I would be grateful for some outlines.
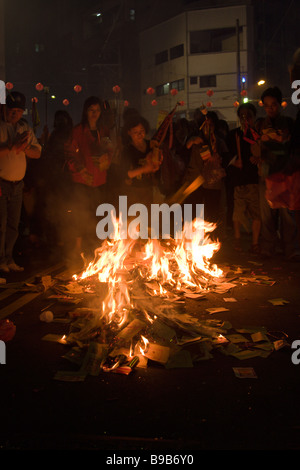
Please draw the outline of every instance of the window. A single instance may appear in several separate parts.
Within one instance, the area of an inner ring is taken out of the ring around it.
[[[34,47],[35,51],[35,52],[40,53],[38,52],[43,52],[45,48],[44,49],[44,44],[40,43],[36,43]]]
[[[180,91],[184,90],[184,79],[179,79],[181,80],[177,80],[170,83],[170,89],[178,89],[176,90]]]
[[[216,75],[207,75],[205,76],[200,76],[200,85],[199,83],[200,88],[216,87]]]
[[[198,83],[198,77],[196,76],[191,76],[190,79],[190,85],[193,85]]]
[[[157,86],[156,89],[156,94],[157,96],[161,96],[169,94],[170,90],[175,89],[179,91],[184,90],[184,79],[180,79],[175,81],[169,83],[169,82],[162,85]]]
[[[165,50],[160,52],[155,55],[155,65],[159,65],[160,64],[168,61],[168,50]]]
[[[223,28],[211,30],[197,31],[190,31],[190,53],[193,54],[202,53],[225,52],[232,52],[237,50],[236,30],[235,26],[231,28]],[[239,28],[240,40],[240,49],[244,48],[243,47],[242,40],[242,27]]]
[[[184,55],[184,44],[181,44],[171,48],[170,51],[170,60],[175,59]]]
[[[170,87],[170,83],[165,83],[167,84],[160,85],[156,87],[156,95],[159,96],[167,95],[169,93]]]

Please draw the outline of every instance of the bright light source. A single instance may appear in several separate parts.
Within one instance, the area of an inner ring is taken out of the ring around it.
[[[263,80],[259,80],[257,83],[258,86],[260,86],[264,84],[265,84],[265,80],[261,79]]]
[[[243,97],[243,102],[246,103],[250,100],[246,97],[244,99]]]
[[[245,83],[246,82],[246,78],[244,77],[242,77],[242,82]]]
[[[54,99],[57,97],[55,95],[51,95],[51,98]]]

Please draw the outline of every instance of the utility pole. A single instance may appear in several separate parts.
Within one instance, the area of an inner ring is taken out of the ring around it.
[[[240,71],[240,44],[239,23],[239,19],[236,19],[236,45],[237,43],[236,50],[237,48],[236,54],[237,74],[237,101],[239,101],[240,97],[241,88]]]

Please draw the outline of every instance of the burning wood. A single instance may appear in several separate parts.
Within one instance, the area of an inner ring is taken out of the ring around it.
[[[82,273],[73,276],[73,280],[65,285],[56,286],[60,295],[72,292],[82,298],[86,306],[77,308],[70,313],[72,320],[69,332],[65,338],[65,344],[82,349],[86,354],[81,364],[80,375],[98,375],[101,371],[128,374],[136,367],[146,367],[149,360],[170,368],[177,361],[191,365],[195,361],[212,357],[210,351],[214,348],[225,348],[227,343],[226,334],[232,328],[230,323],[212,319],[202,321],[185,311],[186,297],[203,298],[209,292],[226,292],[235,284],[229,283],[225,273],[215,265],[211,265],[210,261],[214,253],[219,250],[220,244],[211,242],[206,233],[214,229],[211,224],[204,223],[205,238],[200,240],[196,233],[194,240],[168,241],[149,240],[143,244],[137,241],[116,239],[112,241],[106,240],[96,252],[94,261],[90,263]]]

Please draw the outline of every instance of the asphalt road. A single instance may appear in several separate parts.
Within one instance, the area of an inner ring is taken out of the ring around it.
[[[263,261],[246,252],[236,254],[229,239],[224,242],[213,260],[221,267],[228,264],[249,269],[252,276],[263,275],[275,281],[273,285],[254,282],[239,283],[225,295],[212,293],[202,300],[188,300],[186,309],[200,318],[213,318],[205,312],[208,307],[225,307],[229,310],[217,313],[212,317],[230,322],[234,328],[264,327],[274,341],[285,337],[287,344],[266,357],[256,357],[241,359],[215,351],[210,359],[199,361],[191,367],[167,368],[153,361],[145,368],[136,368],[129,376],[102,372],[97,376],[87,376],[83,381],[69,382],[53,379],[57,371],[73,368],[62,356],[66,353],[66,345],[41,339],[48,334],[65,335],[67,325],[58,322],[45,323],[40,320],[40,311],[49,305],[49,291],[30,297],[31,294],[2,288],[0,292],[0,319],[7,318],[16,325],[16,333],[12,340],[6,343],[6,364],[0,364],[1,399],[0,414],[0,449],[5,450],[30,450],[41,449],[127,451],[138,453],[143,450],[158,452],[172,451],[190,453],[211,450],[300,450],[299,365],[292,363],[293,342],[300,339],[300,263],[284,261],[280,255],[271,260]],[[59,259],[47,256],[47,251],[37,250],[24,260],[26,269],[22,274],[6,275],[7,283],[34,279],[42,274],[54,275],[65,272],[65,264]],[[255,378],[238,378],[232,368],[254,368]],[[280,298],[286,300],[285,305],[273,305],[269,300]],[[50,308],[54,313],[67,307],[56,304]],[[236,302],[226,303],[224,297],[235,297]]]

